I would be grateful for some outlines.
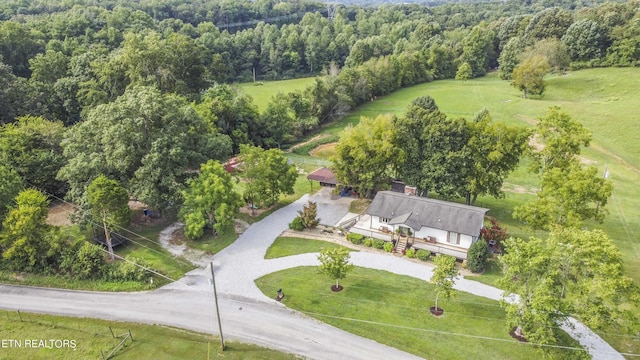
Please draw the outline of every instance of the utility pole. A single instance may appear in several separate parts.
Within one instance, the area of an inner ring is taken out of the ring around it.
[[[213,262],[210,262],[211,271],[212,277],[212,281],[214,296],[216,309],[217,319],[220,337],[221,343],[221,348],[223,352],[225,349],[224,339],[223,336],[220,317],[218,301],[216,288],[214,271]]]
[[[332,22],[334,18],[337,5],[336,0],[328,0],[326,1],[327,5],[328,15],[328,19]]]

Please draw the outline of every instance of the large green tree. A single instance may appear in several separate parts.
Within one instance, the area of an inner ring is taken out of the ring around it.
[[[187,179],[194,176],[192,172],[209,159],[224,159],[231,154],[231,143],[227,136],[216,133],[193,109],[184,98],[174,95],[163,95],[153,87],[133,87],[112,103],[101,105],[89,111],[85,120],[69,129],[64,142],[64,153],[70,161],[59,172],[59,177],[70,183],[69,197],[79,203],[83,203],[85,187],[101,173],[119,181],[131,195],[154,209],[161,210],[181,204],[181,192]]]
[[[28,189],[19,193],[15,200],[15,206],[11,208],[4,220],[2,231],[0,231],[0,251],[3,259],[11,269],[33,271],[40,271],[46,269],[56,248],[51,243],[52,238],[50,234],[52,227],[46,223],[49,202],[45,195],[34,189]]]
[[[10,66],[2,62],[2,58],[0,56],[0,125],[15,121],[16,117],[23,115],[27,112],[30,104],[30,88],[28,82],[23,78],[18,77],[14,75]]]
[[[65,128],[61,122],[47,120],[41,117],[26,116],[19,118],[17,122],[6,124],[0,128],[0,161],[13,168],[26,183],[50,194],[61,196],[65,193],[67,186],[64,182],[56,180],[57,173],[65,162],[62,152],[61,142],[64,137]]]
[[[546,74],[551,70],[547,57],[536,55],[524,60],[514,69],[511,77],[512,79],[511,85],[523,91],[523,96],[525,99],[529,95],[543,95],[546,85],[543,79]]]
[[[201,117],[207,122],[209,126],[217,128],[221,133],[229,136],[233,143],[233,152],[237,153],[241,144],[251,144],[260,143],[261,135],[270,128],[262,128],[259,119],[258,111],[251,98],[239,88],[224,84],[216,84],[204,92],[200,103],[195,106],[196,110]]]
[[[120,227],[127,226],[131,220],[131,211],[128,205],[129,200],[129,196],[126,190],[115,180],[110,179],[103,175],[100,175],[90,183],[87,189],[87,201],[93,218],[102,223],[106,242],[111,260],[114,260],[114,255],[110,232]]]
[[[507,177],[518,165],[521,158],[529,148],[528,140],[531,135],[531,131],[523,127],[508,126],[500,122],[493,122],[488,110],[482,109],[469,123],[472,134],[467,144],[471,158],[468,175],[467,191],[468,191],[468,204],[474,204],[479,195],[489,195],[499,198],[504,196],[502,186]]]
[[[408,108],[404,117],[395,119],[392,128],[395,133],[394,142],[395,146],[402,151],[403,162],[398,168],[398,173],[405,183],[416,186],[422,196],[432,190],[446,197],[465,196],[469,171],[471,167],[471,154],[467,145],[472,135],[471,129],[463,118],[450,119],[440,111],[432,98],[427,96],[414,99]]]
[[[566,168],[554,168],[547,171],[542,175],[541,184],[541,189],[536,195],[535,199],[514,209],[513,216],[525,222],[527,226],[536,229],[550,229],[555,225],[579,227],[587,220],[593,220],[597,222],[602,222],[607,212],[605,207],[613,189],[611,181],[603,178],[596,167],[592,166],[586,167],[578,163],[572,163]]]
[[[391,115],[380,115],[373,119],[363,117],[358,125],[346,128],[336,147],[336,154],[333,169],[339,182],[346,185],[353,186],[364,196],[370,197],[375,190],[382,189],[389,185],[395,165],[400,161],[400,151],[393,143],[394,134],[393,125],[395,121],[395,117]]]
[[[526,240],[511,238],[505,242],[505,253],[500,259],[503,271],[503,277],[500,282],[506,298],[502,303],[506,311],[508,324],[519,335],[526,337],[527,341],[539,344],[552,344],[557,342],[557,333],[554,329],[569,316],[576,316],[589,327],[596,329],[616,325],[626,329],[632,328],[637,325],[637,320],[630,305],[639,302],[638,290],[630,278],[625,275],[620,252],[604,232],[597,230],[589,231],[572,228],[554,228],[547,240],[533,238]],[[510,296],[515,293],[517,297]]]
[[[525,31],[525,36],[530,39],[534,40],[538,40],[546,38],[555,38],[559,39],[563,36],[565,32],[573,22],[573,18],[570,11],[559,7],[552,7],[540,11],[533,16],[527,25]]]
[[[265,150],[259,147],[247,145],[240,146],[240,157],[242,162],[239,168],[239,178],[245,182],[245,190],[244,197],[252,208],[265,205],[269,206],[276,203],[281,194],[292,194],[294,185],[298,175],[295,165],[288,163],[288,160],[282,151],[278,149],[273,149]]]
[[[592,136],[590,131],[584,127],[581,123],[571,118],[571,116],[557,107],[550,107],[545,115],[541,117],[536,125],[535,132],[539,135],[535,138],[541,143],[533,153],[534,162],[532,170],[539,171],[543,173],[547,170],[553,168],[566,169],[571,164],[577,161],[577,156],[580,155],[581,147],[585,147],[589,145]]]
[[[597,59],[603,56],[607,41],[606,32],[598,22],[588,19],[583,19],[575,22],[568,28],[561,40],[567,47],[568,53],[572,60],[577,61],[587,61]]]
[[[184,203],[180,211],[180,217],[185,223],[185,235],[190,239],[199,239],[204,233],[204,229],[208,227],[214,229],[214,234],[220,233],[229,225],[233,224],[235,217],[243,203],[242,198],[234,189],[234,183],[232,177],[219,162],[211,160],[201,166],[198,177],[188,182],[188,187],[183,191]]]
[[[522,52],[525,46],[523,39],[519,37],[513,37],[506,43],[502,50],[498,59],[499,67],[498,69],[500,78],[504,80],[511,80],[512,75],[515,67],[519,64]]]
[[[484,76],[488,68],[495,66],[498,55],[495,47],[496,37],[494,31],[485,23],[481,23],[473,28],[469,34],[462,40],[463,51],[461,57],[461,62],[469,64],[472,72],[472,77]]]

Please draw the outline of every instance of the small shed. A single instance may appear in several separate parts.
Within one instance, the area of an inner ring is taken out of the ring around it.
[[[328,187],[336,187],[337,183],[336,177],[331,170],[325,167],[322,167],[307,175],[307,179],[311,181],[314,180],[319,182],[321,186]]]

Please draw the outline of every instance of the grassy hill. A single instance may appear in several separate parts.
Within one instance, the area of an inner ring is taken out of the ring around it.
[[[339,135],[347,124],[357,124],[361,116],[374,117],[381,113],[391,112],[402,116],[409,102],[419,96],[429,95],[434,98],[439,108],[449,116],[471,118],[474,113],[486,106],[495,120],[514,125],[533,126],[537,118],[545,113],[550,106],[557,106],[585,125],[593,134],[592,145],[581,155],[604,174],[605,166],[609,170],[614,187],[614,193],[607,207],[610,213],[603,224],[588,224],[589,228],[602,228],[606,231],[623,253],[628,275],[640,285],[640,240],[637,235],[640,231],[640,210],[637,205],[640,192],[640,143],[637,139],[637,129],[640,124],[640,102],[634,94],[640,69],[632,68],[609,68],[605,69],[590,69],[550,76],[546,95],[540,100],[522,98],[521,93],[493,73],[485,77],[464,82],[453,80],[437,81],[403,89],[357,108],[349,116],[324,128],[322,132]],[[527,160],[522,166],[509,178],[505,187],[508,191],[506,199],[480,198],[478,205],[490,207],[490,214],[506,224],[511,234],[527,236],[531,235],[510,217],[513,207],[531,198],[536,191],[537,179],[526,171]]]

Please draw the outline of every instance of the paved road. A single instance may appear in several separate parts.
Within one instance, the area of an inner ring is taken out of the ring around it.
[[[316,254],[305,254],[282,258],[265,260],[264,255],[268,247],[283,230],[307,200],[306,196],[295,203],[279,210],[262,221],[251,226],[233,244],[213,257],[217,288],[220,294],[221,317],[225,337],[253,343],[316,359],[417,359],[417,357],[340,330],[290,310],[262,294],[254,284],[256,278],[272,272],[292,267],[317,264]],[[188,273],[183,279],[152,292],[111,294],[6,286],[0,286],[0,308],[109,319],[164,324],[210,333],[218,333],[214,320],[209,268],[201,268]],[[387,254],[361,252],[351,254],[354,265],[384,270],[428,280],[431,275],[431,267]],[[565,328],[598,359],[623,359],[618,353],[589,329],[577,323],[575,329]],[[461,278],[456,285],[458,289],[494,299],[500,299],[501,290]]]

